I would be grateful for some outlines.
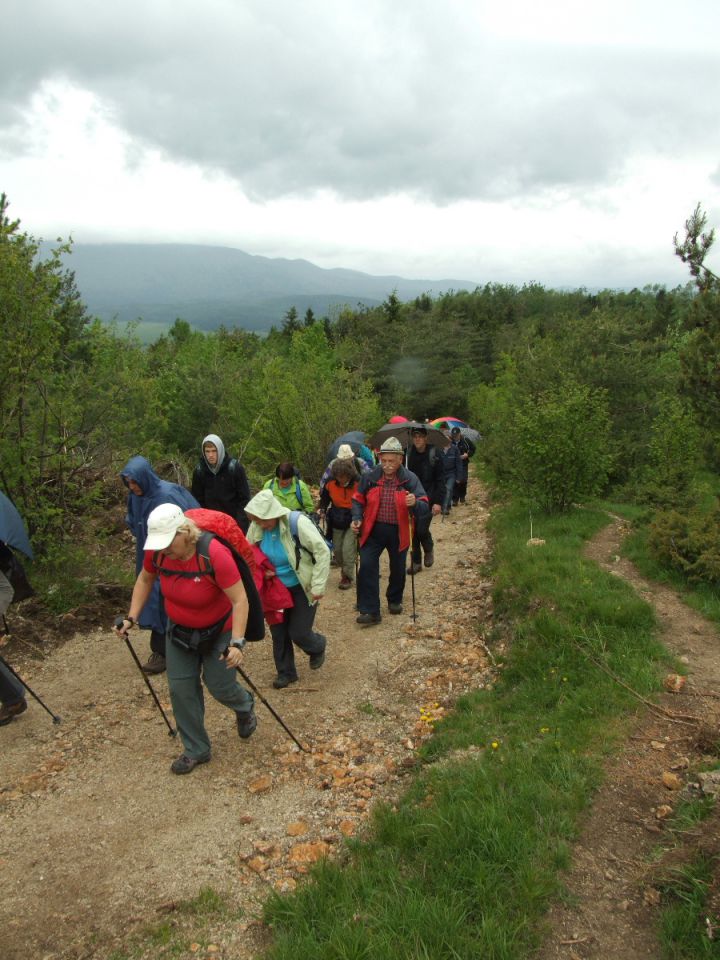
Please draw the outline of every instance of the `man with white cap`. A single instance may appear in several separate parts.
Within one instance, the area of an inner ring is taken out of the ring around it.
[[[404,450],[398,438],[390,437],[384,441],[380,449],[380,465],[362,475],[352,503],[352,528],[359,537],[360,547],[360,562],[357,594],[359,614],[356,621],[364,627],[381,622],[379,587],[379,560],[383,551],[387,549],[390,567],[389,581],[386,593],[389,614],[401,614],[406,575],[405,562],[410,543],[413,518],[426,516],[428,512],[428,498],[417,476],[403,466]]]

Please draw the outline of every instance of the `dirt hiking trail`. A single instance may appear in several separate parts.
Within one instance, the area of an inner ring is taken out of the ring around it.
[[[704,756],[704,747],[717,740],[720,715],[720,639],[717,628],[684,604],[671,588],[646,581],[630,562],[618,556],[621,542],[629,528],[617,516],[588,546],[585,554],[613,574],[624,578],[657,611],[660,641],[687,666],[687,682],[680,692],[663,693],[656,705],[675,717],[674,721],[639,704],[636,728],[606,771],[606,779],[588,811],[586,823],[573,853],[573,865],[565,880],[574,905],[554,907],[550,916],[551,933],[537,960],[637,960],[661,956],[657,935],[660,878],[670,876],[674,863],[672,855],[652,864],[651,857],[657,846],[671,844],[672,812],[688,777],[688,768],[704,761],[717,765],[717,755]],[[717,818],[716,814],[692,837],[685,836],[686,852],[695,844],[710,844],[718,855]],[[677,716],[697,718],[697,722],[678,722]]]
[[[461,692],[490,682],[486,650],[476,630],[491,619],[490,584],[482,581],[477,564],[489,558],[484,525],[488,513],[479,484],[471,479],[467,504],[433,521],[436,564],[415,577],[418,619],[413,624],[410,577],[406,587],[404,612],[368,629],[355,625],[354,591],[338,591],[339,571],[333,567],[316,626],[329,637],[325,667],[312,674],[298,651],[299,683],[279,692],[270,687],[274,675],[270,640],[249,646],[244,668],[295,734],[313,752],[301,753],[260,702],[258,731],[247,743],[238,739],[232,714],[208,696],[206,721],[213,745],[212,761],[184,777],[173,776],[168,768],[182,748],[167,730],[124,644],[110,632],[108,622],[76,635],[42,662],[22,654],[23,645],[14,643],[9,661],[62,720],[58,727],[32,699],[25,715],[0,730],[0,956],[5,960],[63,960],[106,957],[138,929],[171,917],[177,901],[194,897],[204,885],[226,894],[246,910],[246,922],[217,931],[218,957],[248,960],[264,945],[266,932],[256,918],[269,889],[292,890],[313,861],[340,850],[342,840],[360,830],[375,799],[395,797],[415,763],[415,748]],[[147,633],[132,632],[132,641],[142,661],[148,653]],[[151,680],[167,712],[170,708],[165,676]],[[381,581],[381,597],[386,586],[386,564]]]

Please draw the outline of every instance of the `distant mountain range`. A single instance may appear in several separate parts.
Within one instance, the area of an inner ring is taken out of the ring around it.
[[[402,301],[427,293],[435,296],[450,290],[474,289],[477,283],[457,280],[408,280],[398,276],[375,276],[348,269],[323,269],[305,260],[293,260],[255,256],[233,248],[177,244],[112,244],[75,244],[65,263],[75,274],[79,292],[90,313],[108,322],[114,318],[121,322],[140,319],[143,339],[155,338],[180,317],[198,329],[213,330],[222,325],[265,333],[272,325],[280,326],[288,309],[295,306],[301,319],[309,307],[317,317],[336,315],[345,304],[355,309],[359,302],[369,307],[382,303],[394,290]]]

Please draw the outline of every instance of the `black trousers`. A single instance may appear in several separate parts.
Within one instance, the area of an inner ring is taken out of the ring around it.
[[[420,518],[416,523],[412,543],[412,562],[416,564],[421,563],[422,559],[422,553],[428,554],[433,552],[434,546],[434,542],[430,531],[430,527],[432,519],[432,513],[429,516]]]
[[[273,655],[278,675],[291,679],[298,679],[294,655],[294,644],[309,655],[323,652],[327,642],[323,635],[313,630],[313,626],[318,604],[309,604],[306,594],[300,584],[289,588],[295,605],[285,611],[282,622],[270,626],[273,643]]]

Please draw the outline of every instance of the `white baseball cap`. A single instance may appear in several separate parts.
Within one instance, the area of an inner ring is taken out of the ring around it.
[[[162,550],[169,546],[181,526],[185,523],[186,519],[182,510],[177,504],[165,503],[154,508],[149,515],[147,524],[148,534],[143,550]]]

